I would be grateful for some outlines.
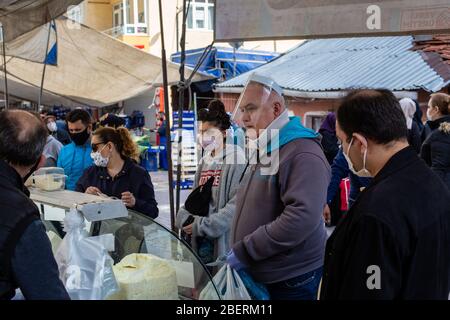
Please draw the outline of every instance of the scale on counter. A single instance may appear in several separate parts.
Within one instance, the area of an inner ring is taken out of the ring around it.
[[[63,221],[65,216],[66,212],[75,207],[84,216],[87,221],[92,222],[114,219],[128,216],[128,211],[126,207],[120,199],[106,198],[98,196],[82,193],[67,190],[51,191],[44,191],[34,188],[30,188],[31,198],[38,206],[45,220],[56,221]]]

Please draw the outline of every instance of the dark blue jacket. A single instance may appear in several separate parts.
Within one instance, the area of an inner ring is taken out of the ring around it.
[[[42,221],[36,220],[26,229],[16,246],[11,263],[16,280],[23,295],[28,300],[69,300],[70,298],[63,284],[59,278],[58,266],[55,261],[51,248],[51,244],[47,235]]]
[[[343,178],[350,177],[350,185],[349,205],[351,205],[356,199],[359,194],[362,187],[367,187],[370,183],[372,179],[370,178],[362,178],[357,176],[350,171],[347,161],[343,153],[342,148],[340,148],[331,166],[332,174],[331,180],[328,188],[327,197],[327,204],[331,203],[338,192],[340,183]]]
[[[136,164],[130,159],[127,158],[121,172],[114,178],[109,175],[106,168],[94,166],[87,169],[77,183],[75,191],[84,192],[89,186],[97,187],[103,193],[109,196],[113,196],[121,199],[122,192],[131,192],[136,199],[136,203],[135,207],[131,209],[139,212],[152,218],[158,217],[158,208],[155,198],[153,185],[149,174],[145,169]]]
[[[69,299],[69,295],[59,277],[58,267],[53,255],[50,241],[46,233],[45,227],[40,219],[38,207],[29,199],[29,192],[23,185],[22,178],[6,161],[0,160],[0,299],[11,299],[15,293],[15,289],[20,288],[23,295],[27,300],[52,300]]]

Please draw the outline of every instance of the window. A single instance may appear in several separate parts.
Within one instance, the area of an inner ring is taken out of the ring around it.
[[[120,27],[124,34],[148,34],[148,27],[147,0],[123,0],[123,1],[114,5],[113,18],[114,28]]]
[[[214,4],[213,0],[192,0],[189,10],[187,18],[187,26],[189,29],[200,30],[213,30],[214,24]]]
[[[82,5],[77,5],[79,6],[71,6],[67,12],[67,14],[68,18],[79,23],[82,23],[83,21],[83,9]]]

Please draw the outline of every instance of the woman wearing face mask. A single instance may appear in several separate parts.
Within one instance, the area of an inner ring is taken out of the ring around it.
[[[40,113],[43,120],[45,124],[50,135],[51,135],[57,140],[64,145],[68,145],[71,141],[70,137],[67,131],[66,131],[62,129],[58,128],[56,121],[56,115],[52,112],[44,111]]]
[[[176,225],[191,237],[191,245],[205,263],[212,262],[229,251],[229,233],[235,210],[235,196],[245,168],[245,161],[243,152],[232,143],[232,137],[230,137],[230,143],[226,144],[227,136],[227,131],[231,126],[230,116],[225,112],[224,104],[218,100],[213,100],[206,109],[199,110],[198,119],[200,124],[198,141],[203,150],[203,156],[199,164],[195,178],[194,187],[203,186],[209,181],[213,181],[211,189],[211,197],[207,216],[199,216],[195,213],[191,214],[184,206],[179,210],[176,220]],[[194,221],[186,225],[185,223],[189,219]]]
[[[137,165],[135,161],[138,157],[138,152],[135,144],[132,140],[130,134],[127,129],[122,127],[117,129],[105,127],[99,129],[94,132],[91,143],[92,149],[91,156],[95,165],[85,171],[83,175],[79,180],[76,187],[76,191],[95,195],[104,194],[121,199],[127,207],[153,218],[158,217],[158,209],[154,194],[154,189],[149,174],[141,167]]]
[[[431,133],[438,129],[441,123],[450,121],[450,114],[446,108],[446,104],[445,99],[449,95],[442,93],[431,94],[426,114],[427,117],[427,121],[422,132],[422,141],[425,141]]]
[[[414,117],[416,112],[416,104],[412,99],[408,98],[402,98],[399,102],[407,123],[408,133],[408,143],[415,149],[417,153],[420,153],[421,143],[420,130],[418,124],[414,121]]]
[[[431,168],[447,185],[450,189],[450,96],[442,93],[432,94],[427,112],[427,116],[431,120],[428,122],[431,129],[434,129],[422,145],[421,154],[422,158]]]

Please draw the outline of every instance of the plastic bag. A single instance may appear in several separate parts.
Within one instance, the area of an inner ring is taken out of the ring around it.
[[[250,274],[244,269],[238,271],[238,273],[241,279],[250,295],[252,300],[270,300],[270,296],[269,292],[264,284],[256,282]]]
[[[114,247],[108,243],[111,235],[106,235],[98,237],[88,237],[87,233],[84,229],[84,218],[76,209],[72,209],[66,216],[64,220],[64,230],[66,234],[61,243],[55,255],[55,258],[58,265],[60,277],[72,300],[102,300],[118,290],[118,286],[112,269],[113,261],[108,252],[107,247]]]
[[[217,290],[219,291],[219,295],[222,300],[251,300],[251,297],[237,271],[232,268],[227,264],[220,269],[214,277],[213,281],[216,286]],[[215,299],[216,295],[213,283],[210,282],[202,291],[200,294],[200,300],[208,300]]]

